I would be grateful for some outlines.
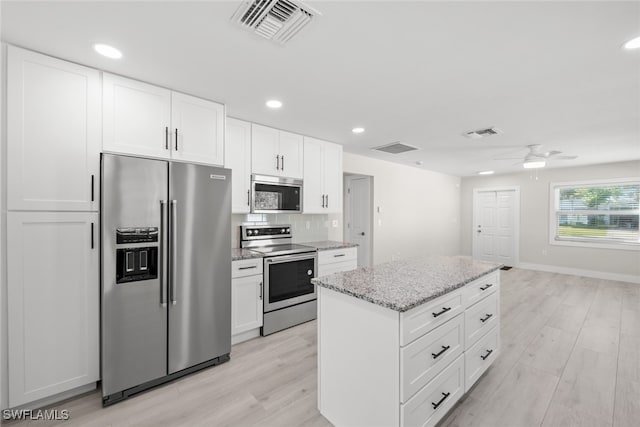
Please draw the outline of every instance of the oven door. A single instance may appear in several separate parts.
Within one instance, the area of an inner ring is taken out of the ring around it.
[[[317,264],[317,257],[315,252],[311,253],[299,254],[285,256],[278,256],[264,259],[264,287],[265,291],[264,312],[268,312],[304,302],[316,299],[316,287],[310,280],[316,276]]]

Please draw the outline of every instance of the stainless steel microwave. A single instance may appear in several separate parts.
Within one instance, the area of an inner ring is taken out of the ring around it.
[[[251,213],[302,213],[302,201],[303,181],[298,179],[285,178],[253,174],[251,181]]]

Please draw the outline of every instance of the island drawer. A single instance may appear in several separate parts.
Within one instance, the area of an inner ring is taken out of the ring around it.
[[[330,250],[318,251],[318,264],[326,264],[339,262],[343,262],[353,260],[357,260],[357,247],[351,247],[349,248],[338,249]]]
[[[478,302],[499,289],[500,279],[499,270],[484,277],[482,277],[466,285],[463,292],[463,298],[465,307],[467,308]]]
[[[464,355],[460,356],[427,385],[423,388],[405,404],[401,404],[400,413],[400,425],[404,427],[415,426],[420,426],[427,427],[434,426],[451,408],[464,393]]]
[[[499,330],[500,326],[498,322],[494,328],[490,331],[472,347],[465,352],[465,394],[469,390],[478,379],[488,368],[498,356],[500,347],[500,337]]]
[[[263,274],[263,258],[253,258],[251,259],[232,261],[232,278],[236,278],[249,276]]]
[[[462,290],[456,290],[408,311],[401,313],[400,318],[400,343],[402,347],[420,337],[463,312]]]
[[[497,293],[494,293],[465,311],[465,349],[469,348],[491,329],[498,322],[499,316],[499,299]]]
[[[401,387],[401,402],[406,402],[419,390],[428,383],[441,371],[463,352],[464,344],[464,314],[460,313],[459,315],[401,349],[400,361]]]

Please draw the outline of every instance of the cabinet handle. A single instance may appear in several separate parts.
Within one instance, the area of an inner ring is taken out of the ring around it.
[[[487,350],[487,353],[485,355],[481,355],[482,360],[486,360],[490,355],[493,351],[492,348],[491,350]]]
[[[284,171],[284,155],[282,155],[281,158],[282,163],[281,168],[282,171]]]
[[[347,255],[343,253],[344,254],[337,254],[333,256],[335,257],[343,257]]]
[[[326,206],[324,207],[329,208],[329,201],[328,203],[329,197],[327,193],[326,198]]]
[[[95,201],[94,192],[95,194],[95,177],[92,173],[91,178],[91,200],[92,202]]]
[[[326,196],[322,195],[322,208],[326,207],[325,206],[325,197]]]
[[[450,393],[444,393],[444,392],[442,393],[443,397],[436,403],[431,402],[434,410],[438,408],[450,395]]]
[[[91,249],[94,249],[94,224],[95,223],[91,222]]]
[[[239,266],[239,270],[244,270],[257,268],[257,266],[255,265],[252,266],[240,267]]]
[[[165,149],[168,150],[169,148],[169,133],[168,126],[166,126],[165,129]]]
[[[247,205],[250,206],[250,190],[247,190]]]
[[[493,284],[489,284],[483,287],[480,287],[480,290],[483,291],[484,291],[493,286]]]
[[[446,313],[447,312],[451,310],[451,307],[443,307],[442,311],[441,311],[437,313],[433,313],[432,311],[432,314],[434,318]]]
[[[279,161],[280,163],[280,156],[278,155],[276,155],[277,164],[276,165],[276,170],[280,170],[280,166],[278,165],[280,165]]]
[[[486,314],[486,317],[485,318],[481,318],[480,321],[484,323],[485,322],[490,319],[493,315],[494,314]]]
[[[433,360],[437,358],[449,349],[450,349],[450,346],[442,346],[442,350],[440,352],[436,353],[432,353]]]
[[[260,291],[259,295],[259,299],[262,300],[263,298],[263,282],[260,282],[259,285]]]
[[[175,131],[175,150],[178,151],[178,128],[176,128]]]

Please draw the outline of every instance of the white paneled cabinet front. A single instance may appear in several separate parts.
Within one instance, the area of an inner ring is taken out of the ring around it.
[[[304,137],[304,182],[303,205],[304,213],[342,213],[342,184],[343,180],[342,155],[342,146],[313,138]]]
[[[251,157],[252,173],[257,174],[295,178],[303,178],[303,137],[300,135],[271,128],[255,124],[252,124],[252,153]]]
[[[7,256],[8,294],[8,354],[9,376],[9,407],[15,407],[98,381],[99,377],[99,271],[98,213],[65,212],[61,213],[35,212],[7,212],[7,241],[9,249]]]
[[[231,118],[227,118],[226,123],[225,156],[224,166],[232,170],[232,213],[250,213],[250,207],[251,145],[251,123]]]
[[[9,45],[8,51],[7,112],[7,178],[8,210],[98,211],[98,193],[100,137],[100,73],[95,70],[18,48]]]
[[[344,272],[354,270],[357,268],[357,247],[351,247],[339,249],[325,250],[318,252],[318,277],[332,274],[340,272]]]
[[[141,156],[218,165],[222,165],[224,161],[224,105],[134,80],[103,73],[103,151]]]
[[[232,310],[232,335],[236,335],[247,331],[261,327],[263,323],[263,314],[262,285],[263,287],[262,275],[255,275],[245,277],[232,279],[232,299],[233,303]]]

